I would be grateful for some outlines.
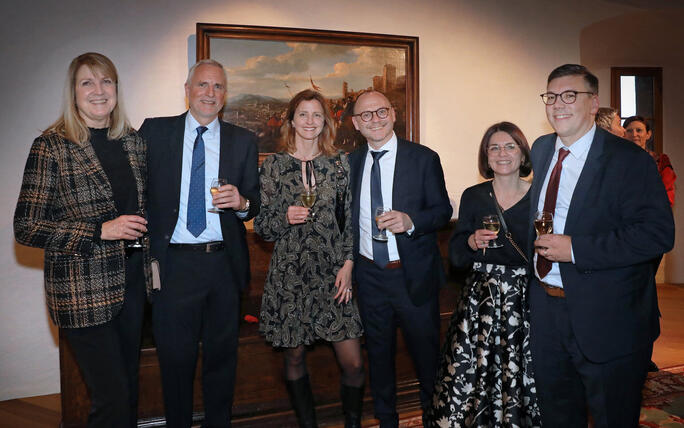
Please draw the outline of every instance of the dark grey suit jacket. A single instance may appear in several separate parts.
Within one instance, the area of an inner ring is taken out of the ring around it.
[[[152,257],[159,261],[163,284],[166,267],[166,257],[168,246],[177,222],[181,181],[183,145],[186,112],[180,116],[146,119],[138,131],[148,145],[148,228],[150,235]],[[244,222],[256,216],[260,208],[260,200],[258,176],[258,156],[255,134],[245,129],[220,120],[220,147],[219,176],[227,178],[228,182],[238,187],[241,194],[250,201],[250,207],[247,217],[241,220],[232,209],[219,215],[225,246],[226,261],[229,265],[234,276],[233,280],[242,289],[248,285],[250,272],[248,248],[246,243]]]

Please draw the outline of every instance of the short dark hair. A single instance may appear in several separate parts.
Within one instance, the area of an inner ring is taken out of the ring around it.
[[[504,132],[510,135],[519,147],[523,156],[519,172],[519,176],[524,177],[528,176],[532,170],[532,166],[530,158],[530,150],[529,145],[522,131],[514,123],[504,121],[495,124],[489,127],[482,138],[480,145],[478,157],[478,168],[481,176],[487,179],[493,178],[494,174],[488,163],[488,156],[487,152],[489,142],[493,134],[497,132]]]
[[[623,126],[626,129],[628,125],[633,122],[641,122],[645,125],[647,133],[651,131],[651,126],[649,122],[642,116],[638,115],[629,117],[624,121]]]
[[[565,64],[558,67],[549,74],[547,81],[547,85],[554,79],[566,76],[579,76],[583,77],[590,91],[597,95],[599,91],[599,83],[598,78],[585,67],[577,64]]]

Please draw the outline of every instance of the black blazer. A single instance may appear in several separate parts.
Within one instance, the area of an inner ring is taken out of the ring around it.
[[[179,116],[146,119],[142,125],[139,132],[148,145],[148,228],[150,235],[152,257],[159,260],[162,284],[164,279],[168,246],[177,222],[179,205],[182,165],[183,143],[186,113]],[[249,258],[243,222],[251,219],[259,212],[260,200],[258,178],[258,155],[255,135],[245,129],[220,120],[220,148],[219,175],[228,179],[229,183],[237,186],[241,194],[250,201],[250,209],[245,219],[238,218],[234,211],[229,210],[219,215],[225,246],[225,254],[234,276],[233,280],[243,289],[249,283]]]
[[[420,305],[436,294],[439,288],[446,280],[437,241],[437,231],[448,223],[452,213],[452,209],[446,189],[439,156],[429,148],[402,139],[398,139],[392,196],[392,208],[410,215],[415,227],[414,233],[410,236],[405,233],[395,235],[398,249],[410,297],[414,304]],[[359,257],[359,205],[361,184],[364,165],[368,150],[366,143],[350,155],[352,203],[352,218],[355,258]]]
[[[559,263],[572,328],[582,352],[590,361],[603,362],[631,353],[652,343],[659,334],[659,323],[653,259],[670,250],[674,243],[674,221],[665,190],[652,157],[636,145],[597,127],[596,132],[571,200],[564,232],[571,237],[575,263]],[[538,205],[540,191],[554,153],[556,133],[537,138],[532,148],[531,157],[535,174],[531,189],[531,218]],[[534,322],[535,304],[543,304],[543,299],[537,299],[542,290],[534,281],[531,296],[532,323]],[[530,219],[529,239],[529,253],[533,255],[534,230]]]

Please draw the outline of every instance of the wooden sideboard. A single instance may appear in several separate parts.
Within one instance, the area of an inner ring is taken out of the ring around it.
[[[236,387],[233,411],[233,425],[237,427],[269,427],[296,426],[296,420],[290,405],[283,378],[282,353],[269,346],[259,334],[257,325],[244,322],[244,314],[258,316],[262,292],[273,245],[262,240],[253,232],[247,232],[250,251],[252,276],[249,288],[243,293],[241,309],[243,321],[240,330]],[[319,423],[342,423],[341,404],[339,400],[339,370],[331,346],[323,342],[310,348],[307,354],[307,362],[315,398]],[[165,426],[160,373],[147,312],[140,364],[140,390],[138,427]],[[62,420],[62,428],[85,427],[90,403],[86,388],[67,341],[60,335],[60,353]],[[398,408],[403,412],[419,409],[418,387],[412,363],[403,342],[402,336],[398,333],[397,356]],[[458,282],[453,280],[441,291],[440,302],[442,317],[441,333],[445,334],[448,322],[458,297]],[[194,407],[196,420],[201,422],[202,414],[201,380],[199,362],[194,386]],[[440,232],[440,246],[444,257],[447,253],[447,245],[452,225]],[[372,408],[369,388],[365,390],[364,418],[372,418]]]

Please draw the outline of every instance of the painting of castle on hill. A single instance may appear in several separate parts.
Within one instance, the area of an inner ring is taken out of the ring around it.
[[[228,78],[228,96],[223,112],[223,120],[249,129],[257,135],[260,156],[281,150],[279,137],[289,100],[297,93],[306,89],[315,89],[327,98],[338,127],[335,145],[348,153],[366,140],[355,130],[351,120],[353,99],[361,90],[374,89],[386,94],[396,112],[395,132],[401,137],[410,139],[412,127],[407,130],[407,107],[412,105],[407,99],[407,49],[402,47],[372,46],[364,44],[339,44],[324,42],[227,38],[209,36],[210,50],[205,57],[210,57],[224,64]]]

